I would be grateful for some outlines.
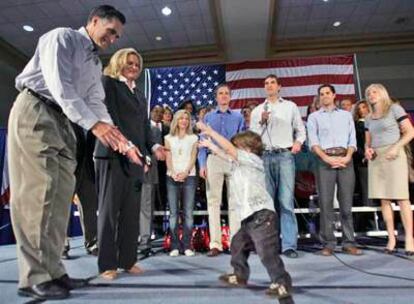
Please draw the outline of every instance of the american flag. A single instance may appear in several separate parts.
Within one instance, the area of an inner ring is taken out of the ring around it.
[[[210,65],[208,66],[192,66],[169,68],[158,68],[148,69],[146,74],[148,92],[148,96],[150,101],[150,108],[156,105],[169,106],[175,111],[185,101],[192,100],[194,105],[198,108],[215,104],[214,91],[215,87],[225,81],[225,74],[224,65]]]
[[[302,58],[259,61],[252,61],[222,65],[182,67],[176,68],[149,69],[148,83],[150,83],[150,103],[151,107],[157,104],[162,105],[168,105],[175,109],[185,100],[191,99],[197,107],[215,104],[213,93],[215,85],[226,81],[232,90],[231,108],[238,109],[249,103],[262,103],[266,96],[264,89],[264,78],[269,74],[276,74],[282,87],[280,97],[294,101],[299,107],[304,117],[306,113],[306,108],[312,101],[317,92],[317,88],[322,84],[327,83],[332,84],[336,88],[338,100],[349,98],[355,101],[353,55],[341,55],[336,56]]]

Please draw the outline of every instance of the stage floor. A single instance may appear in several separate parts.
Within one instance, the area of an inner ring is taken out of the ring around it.
[[[140,276],[120,275],[118,279],[109,283],[98,278],[91,279],[91,287],[73,291],[71,297],[59,303],[165,303],[172,304],[195,303],[217,304],[226,303],[248,304],[255,303],[278,303],[275,299],[268,298],[264,293],[269,283],[268,277],[256,254],[250,257],[251,275],[248,289],[228,289],[216,279],[219,275],[229,269],[230,255],[224,254],[215,258],[209,258],[202,254],[198,254],[194,257],[182,257],[172,258],[161,252],[138,263],[147,271]],[[389,303],[409,304],[414,303],[414,260],[405,259],[401,256],[393,256],[382,254],[379,249],[365,250],[363,256],[355,257],[342,254],[338,252],[337,257],[324,257],[315,255],[310,247],[302,247],[299,259],[282,258],[293,279],[295,303],[335,304],[366,303],[384,304]],[[15,246],[0,246],[0,303],[41,303],[17,296],[17,268]],[[96,257],[86,255],[81,238],[76,238],[71,241],[72,248],[70,252],[73,258],[64,262],[70,275],[74,277],[95,277],[97,273]],[[407,278],[403,279],[370,275],[361,271]],[[343,262],[356,269],[345,266]]]

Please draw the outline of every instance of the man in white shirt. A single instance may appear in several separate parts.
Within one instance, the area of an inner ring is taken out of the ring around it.
[[[264,85],[267,96],[265,102],[257,106],[252,112],[251,116],[250,129],[260,135],[265,146],[265,150],[263,154],[263,158],[266,176],[266,186],[267,190],[275,202],[276,208],[280,217],[280,227],[282,238],[282,253],[286,256],[292,258],[297,258],[297,239],[298,229],[296,217],[294,211],[295,162],[294,157],[301,150],[301,146],[306,138],[306,134],[303,122],[298,107],[291,101],[280,98],[279,93],[281,88],[276,75],[271,74],[265,78]]]
[[[77,31],[69,28],[57,28],[40,37],[35,53],[22,72],[16,79],[16,88],[20,91],[10,113],[8,131],[8,147],[11,190],[13,194],[11,200],[11,210],[13,229],[16,237],[19,271],[19,295],[44,300],[65,298],[69,296],[69,290],[85,286],[87,281],[69,278],[60,259],[63,249],[69,215],[69,205],[74,194],[76,157],[76,139],[70,121],[93,133],[102,143],[126,155],[135,163],[141,163],[139,152],[119,131],[114,125],[103,102],[105,96],[101,81],[102,66],[97,54],[97,48],[105,49],[115,42],[122,33],[125,20],[124,15],[111,6],[103,5],[92,10],[86,26]]]

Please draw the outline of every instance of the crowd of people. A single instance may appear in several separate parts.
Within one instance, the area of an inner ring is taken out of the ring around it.
[[[126,21],[123,14],[111,6],[104,5],[92,10],[86,26],[77,31],[61,28],[50,31],[40,38],[35,54],[15,82],[20,92],[13,106],[9,121],[9,157],[12,221],[16,236],[19,268],[19,295],[42,299],[60,299],[68,297],[71,289],[83,287],[88,281],[69,277],[61,260],[72,198],[77,193],[84,215],[85,245],[89,254],[97,255],[98,271],[103,279],[115,280],[120,270],[135,276],[144,272],[137,264],[137,252],[150,253],[154,205],[156,201],[169,204],[170,213],[169,224],[172,240],[170,256],[195,256],[191,241],[195,192],[198,177],[205,181],[210,241],[207,257],[216,257],[223,252],[220,218],[224,183],[226,183],[233,272],[219,276],[221,280],[233,286],[246,285],[249,275],[247,260],[251,250],[258,253],[272,280],[267,294],[291,300],[292,281],[278,253],[290,258],[297,258],[298,224],[294,211],[295,157],[306,146],[317,156],[315,170],[319,198],[321,255],[328,256],[333,254],[337,242],[333,232],[334,215],[333,204],[336,186],[342,227],[342,249],[345,254],[362,255],[355,241],[352,211],[356,173],[363,204],[370,205],[372,200],[379,200],[389,237],[384,253],[394,253],[396,248],[392,202],[399,204],[405,233],[405,254],[414,255],[412,212],[409,197],[409,161],[405,148],[414,137],[414,129],[404,109],[390,98],[385,87],[379,84],[370,85],[365,91],[366,99],[353,104],[352,100],[344,100],[337,104],[335,87],[330,84],[321,84],[304,122],[296,104],[279,96],[281,85],[276,75],[268,75],[264,80],[265,101],[258,105],[248,105],[240,111],[230,109],[231,89],[227,84],[219,84],[214,92],[217,107],[196,109],[191,101],[185,101],[176,113],[167,107],[154,106],[147,118],[147,100],[135,84],[144,66],[142,56],[132,48],[120,49],[114,53],[102,74],[97,49],[106,49],[118,39]],[[88,143],[94,135],[97,140],[93,150]],[[96,170],[91,172],[91,159]],[[182,238],[178,235],[181,223]]]

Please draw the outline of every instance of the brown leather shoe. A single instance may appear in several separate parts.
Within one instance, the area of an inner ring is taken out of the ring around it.
[[[331,248],[325,247],[320,251],[318,253],[319,255],[326,256],[331,256],[333,254],[334,250]]]
[[[210,257],[215,257],[221,254],[223,252],[221,251],[220,250],[216,248],[212,248],[211,250],[207,252],[207,256]]]
[[[357,256],[362,255],[362,250],[354,246],[351,246],[347,247],[343,247],[342,249],[343,253]]]

